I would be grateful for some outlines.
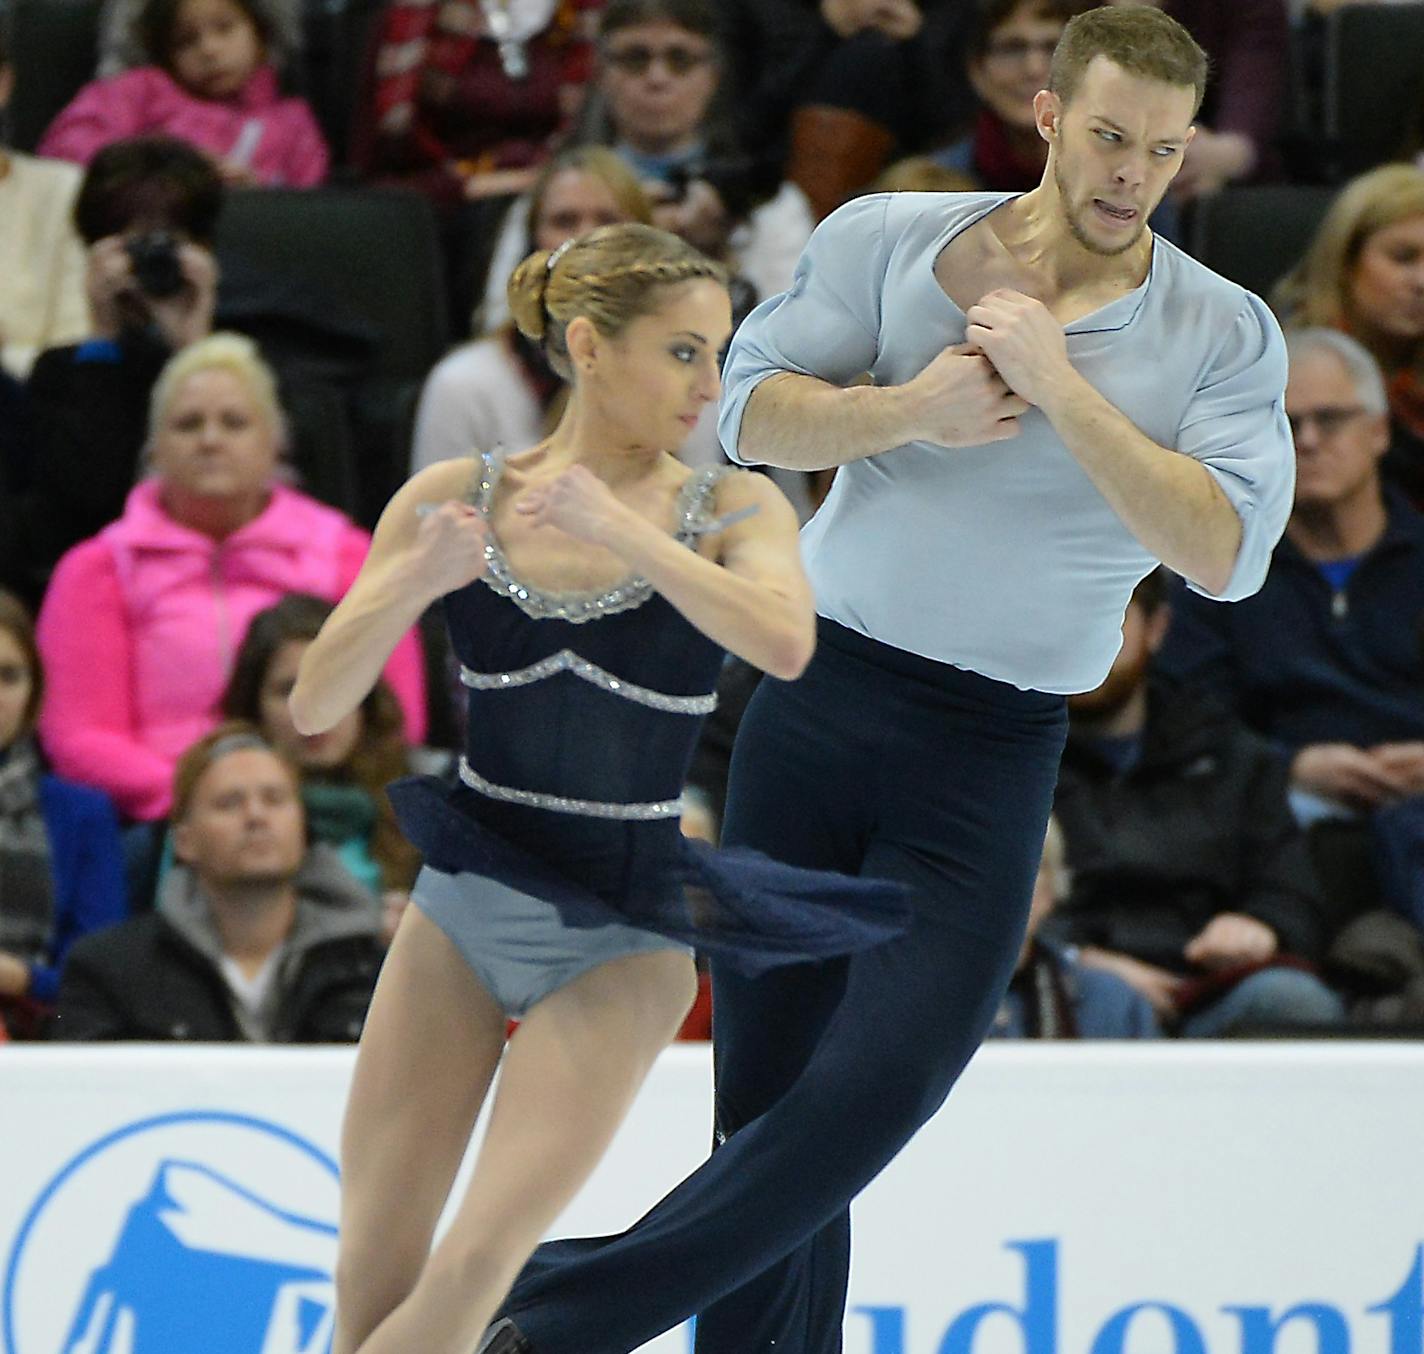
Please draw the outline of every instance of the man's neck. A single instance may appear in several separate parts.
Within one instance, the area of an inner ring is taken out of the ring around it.
[[[1371,549],[1383,536],[1388,524],[1388,516],[1378,480],[1372,479],[1360,491],[1331,504],[1297,506],[1289,521],[1287,533],[1293,545],[1310,560],[1323,562],[1356,557]]]
[[[1004,246],[1020,265],[1039,277],[1052,294],[1045,302],[1083,292],[1129,292],[1147,278],[1152,256],[1153,244],[1151,232],[1144,228],[1139,239],[1121,254],[1104,254],[1088,249],[1073,234],[1049,164],[1038,187],[1010,202],[988,218]]]
[[[289,936],[295,921],[297,909],[297,890],[291,882],[255,885],[227,885],[204,880],[201,884],[211,919],[218,934],[223,952],[237,963],[247,977],[254,976]]]

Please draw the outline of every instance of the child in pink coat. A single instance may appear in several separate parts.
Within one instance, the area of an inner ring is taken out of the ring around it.
[[[309,106],[301,99],[283,96],[267,54],[272,25],[257,0],[148,0],[139,16],[139,34],[153,64],[89,83],[57,117],[41,141],[40,154],[86,164],[99,149],[119,139],[158,132],[189,142],[215,157],[229,182],[269,186],[313,186],[325,179],[329,159],[326,145]]]

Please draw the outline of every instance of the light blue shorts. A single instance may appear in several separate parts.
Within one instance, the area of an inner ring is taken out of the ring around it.
[[[628,955],[665,950],[691,953],[685,946],[665,937],[620,922],[597,928],[570,928],[553,905],[484,876],[473,873],[449,874],[424,867],[412,887],[412,902],[446,934],[479,980],[508,1016],[521,1017],[542,999],[600,964]]]

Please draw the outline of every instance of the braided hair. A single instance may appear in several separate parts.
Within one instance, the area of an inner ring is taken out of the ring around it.
[[[566,380],[574,379],[564,334],[570,321],[585,316],[605,337],[617,337],[631,322],[657,310],[664,287],[705,278],[727,286],[727,270],[673,234],[637,222],[603,226],[553,251],[535,251],[514,271],[507,288],[510,311],[518,330],[532,341],[541,343],[552,368]]]

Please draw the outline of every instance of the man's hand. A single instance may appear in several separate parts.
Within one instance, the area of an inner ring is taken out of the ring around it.
[[[0,951],[0,997],[11,998],[23,997],[29,990],[31,977],[29,966],[15,955],[5,951]]]
[[[1394,764],[1405,759],[1395,754],[1380,756],[1382,749],[1368,750],[1347,743],[1324,743],[1305,746],[1296,753],[1290,766],[1290,779],[1293,786],[1317,795],[1362,808],[1372,808],[1414,794],[1412,775]],[[1384,747],[1413,747],[1419,745],[1403,744]]]
[[[1276,933],[1264,923],[1245,914],[1221,913],[1216,916],[1184,947],[1183,954],[1189,963],[1208,970],[1231,968],[1246,964],[1263,962],[1274,956],[1280,946]]]
[[[1019,432],[1018,418],[1030,406],[1010,389],[988,359],[967,343],[946,348],[910,381],[900,388],[909,405],[907,412],[912,430],[907,440],[922,440],[946,447],[974,446],[1014,438]]]
[[[1146,999],[1160,1018],[1170,1021],[1178,1012],[1177,1001],[1183,980],[1168,971],[1121,953],[1092,947],[1085,947],[1080,954],[1080,961],[1087,966],[1115,974]]]
[[[922,23],[922,15],[913,0],[821,0],[820,11],[823,19],[839,37],[845,39],[867,29],[875,29],[895,41],[907,40],[917,35]]]
[[[988,293],[967,311],[966,341],[983,352],[1009,387],[1030,404],[1043,406],[1056,381],[1072,373],[1063,327],[1039,300],[1011,289],[997,289]]]
[[[1424,742],[1396,742],[1377,745],[1369,750],[1369,754],[1383,771],[1404,787],[1403,793],[1410,796],[1424,793]]]

